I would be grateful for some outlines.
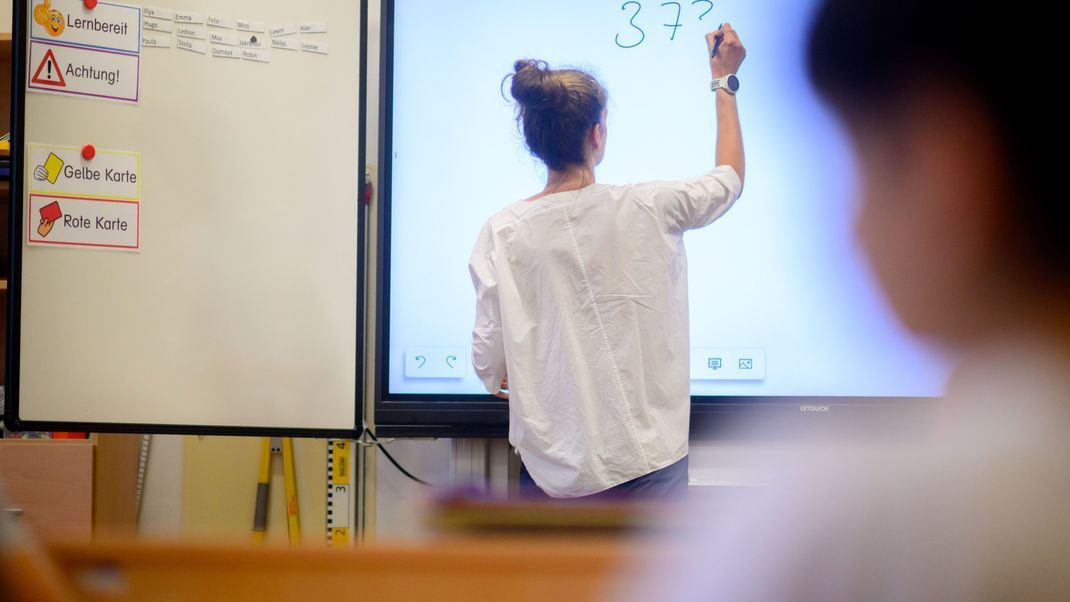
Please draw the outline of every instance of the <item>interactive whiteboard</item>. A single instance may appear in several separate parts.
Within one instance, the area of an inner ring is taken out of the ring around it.
[[[480,0],[451,4],[448,12],[429,0],[397,0],[387,3],[384,19],[384,105],[382,173],[386,207],[381,225],[383,252],[379,357],[381,410],[417,408],[395,419],[420,422],[418,413],[443,408],[471,411],[502,404],[489,399],[472,370],[469,354],[475,300],[467,267],[474,241],[487,218],[508,204],[541,191],[546,173],[523,147],[512,104],[502,97],[502,81],[518,58],[544,59],[554,67],[573,66],[591,71],[608,88],[608,147],[597,175],[600,182],[614,184],[693,178],[714,167],[715,113],[703,35],[728,20],[740,34],[749,54],[742,68],[739,101],[747,158],[747,186],[738,204],[715,225],[685,236],[689,265],[693,396],[702,402],[751,404],[797,398],[837,400],[931,396],[942,392],[948,370],[946,359],[905,333],[886,306],[854,239],[852,223],[857,186],[849,143],[806,80],[804,41],[816,0],[628,1],[575,2],[563,0],[507,2]]]

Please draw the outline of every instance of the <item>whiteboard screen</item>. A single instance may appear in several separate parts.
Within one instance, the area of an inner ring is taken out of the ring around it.
[[[341,0],[312,3],[228,0],[160,0],[160,5],[143,7],[101,1],[92,12],[75,0],[25,2],[15,42],[23,49],[24,124],[19,133],[22,214],[16,231],[21,241],[21,277],[13,280],[11,294],[19,296],[17,387],[7,398],[17,397],[19,421],[153,425],[196,431],[212,427],[241,428],[347,430],[357,425],[358,271],[359,100],[361,3]]]
[[[805,39],[816,0],[640,1],[578,2],[555,0],[504,3],[488,0],[457,3],[444,13],[431,0],[395,0],[391,19],[389,155],[385,159],[390,188],[383,303],[387,308],[380,359],[386,401],[490,402],[469,358],[475,301],[467,266],[478,232],[491,215],[544,189],[546,171],[528,154],[516,124],[514,106],[502,96],[502,83],[516,59],[544,59],[554,67],[574,66],[592,72],[609,89],[607,153],[597,172],[598,182],[614,185],[697,177],[714,167],[715,117],[704,34],[730,21],[748,48],[739,100],[747,157],[747,183],[742,199],[721,221],[685,237],[690,272],[691,390],[694,397],[711,402],[727,399],[744,404],[787,398],[891,398],[932,396],[942,392],[949,370],[945,358],[911,336],[895,321],[855,244],[852,221],[857,188],[849,143],[811,88],[804,69]]]

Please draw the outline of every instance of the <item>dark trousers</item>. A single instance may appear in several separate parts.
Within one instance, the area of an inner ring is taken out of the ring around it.
[[[608,500],[681,501],[686,497],[688,480],[688,456],[671,465],[598,493],[573,499],[580,500]],[[538,487],[523,464],[520,471],[520,497],[526,499],[553,499]]]

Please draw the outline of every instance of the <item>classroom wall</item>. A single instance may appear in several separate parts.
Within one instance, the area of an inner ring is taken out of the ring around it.
[[[184,535],[212,537],[246,537],[251,531],[262,440],[260,437],[208,437],[186,436],[183,445],[182,531]],[[294,439],[294,455],[302,541],[309,544],[323,544],[325,539],[326,440]],[[272,462],[267,542],[283,542],[287,541],[284,477],[281,453]]]
[[[377,0],[368,0],[368,75],[366,140],[367,144],[367,162],[374,167],[378,163],[379,101],[379,81],[380,71],[379,67],[380,51],[380,20],[381,2]]]
[[[151,536],[181,536],[238,539],[250,537],[252,524],[262,439],[258,437],[214,437],[154,435],[151,443],[139,519],[140,533]],[[299,514],[303,542],[318,545],[324,543],[326,511],[326,440],[294,439],[295,471],[298,490]],[[272,461],[267,542],[287,542],[287,523],[284,494],[284,475],[280,453]]]
[[[181,533],[183,465],[183,437],[175,435],[152,435],[150,441],[150,445],[138,522],[140,532],[147,535],[175,535]]]
[[[12,14],[13,6],[11,0],[0,0],[0,33],[10,33],[12,30]]]

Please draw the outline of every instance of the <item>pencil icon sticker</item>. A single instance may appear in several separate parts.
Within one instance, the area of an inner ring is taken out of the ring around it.
[[[54,153],[50,153],[43,165],[37,166],[34,170],[33,174],[35,179],[39,181],[47,181],[51,184],[55,184],[65,164],[63,160]]]
[[[63,214],[57,200],[40,208],[41,219],[37,230],[38,234],[43,238],[48,236],[52,229],[55,223]]]

